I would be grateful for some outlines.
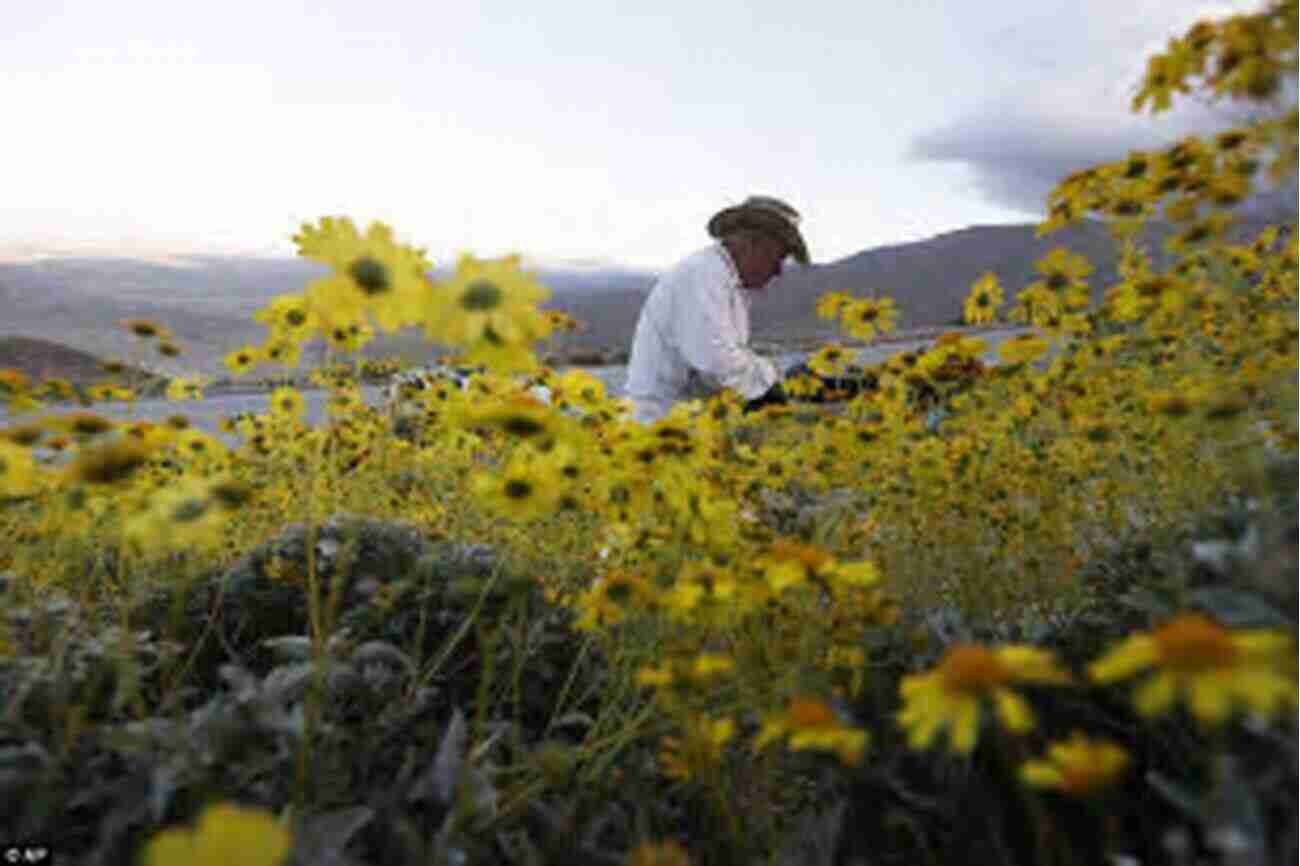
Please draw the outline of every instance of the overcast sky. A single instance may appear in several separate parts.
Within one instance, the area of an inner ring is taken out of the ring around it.
[[[0,32],[3,190],[0,194],[0,245],[96,246],[104,249],[292,253],[290,237],[301,223],[331,213],[389,221],[402,239],[426,247],[437,263],[465,250],[488,256],[516,251],[545,260],[597,260],[660,269],[707,242],[703,226],[713,212],[752,193],[777,194],[801,210],[813,260],[823,263],[873,246],[919,239],[967,225],[1037,220],[1053,182],[1069,171],[1221,123],[1223,114],[1197,105],[1152,119],[1127,112],[1146,57],[1201,15],[1256,9],[1260,3],[1097,0],[885,3],[751,0],[575,2],[280,0],[26,0],[8,4]]]

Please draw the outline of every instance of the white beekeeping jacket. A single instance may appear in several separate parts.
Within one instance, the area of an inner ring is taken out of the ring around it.
[[[781,378],[773,363],[748,349],[750,330],[750,293],[743,288],[729,253],[720,242],[690,255],[657,280],[640,313],[629,360],[626,396],[632,400],[635,420],[648,424],[666,415],[677,401],[706,396],[723,388],[731,388],[748,400],[761,396]]]

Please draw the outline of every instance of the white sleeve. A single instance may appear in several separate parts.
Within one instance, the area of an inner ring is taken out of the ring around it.
[[[748,400],[759,397],[779,381],[779,375],[773,363],[744,346],[728,309],[727,287],[704,275],[695,274],[677,297],[676,310],[680,351],[690,366],[713,380],[720,386],[735,390]]]

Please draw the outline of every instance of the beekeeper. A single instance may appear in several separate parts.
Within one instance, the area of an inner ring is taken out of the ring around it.
[[[748,348],[752,296],[782,272],[783,264],[789,257],[806,266],[810,259],[799,228],[799,213],[780,199],[754,195],[737,206],[725,208],[711,218],[706,229],[716,242],[686,257],[658,279],[642,307],[633,339],[625,394],[633,403],[634,418],[648,424],[666,415],[677,401],[703,397],[728,387],[742,396],[750,409],[785,401],[780,374],[774,364]]]

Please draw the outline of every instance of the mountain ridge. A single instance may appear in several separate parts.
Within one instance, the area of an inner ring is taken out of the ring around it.
[[[0,262],[0,332],[53,340],[86,349],[104,357],[130,357],[139,345],[113,322],[146,317],[169,327],[192,352],[179,360],[180,371],[216,372],[226,351],[264,339],[265,331],[250,315],[277,294],[300,291],[312,277],[326,273],[325,266],[295,258],[214,255],[187,259],[197,267],[180,267],[127,257],[47,258],[28,263]],[[759,295],[752,311],[752,334],[763,341],[829,339],[838,335],[833,324],[820,321],[813,312],[818,296],[832,290],[892,296],[899,308],[901,328],[938,327],[956,323],[971,283],[990,270],[997,275],[1010,299],[1036,277],[1035,263],[1058,245],[1087,255],[1096,267],[1090,282],[1096,300],[1115,279],[1116,246],[1102,223],[1082,223],[1037,239],[1035,223],[967,226],[926,239],[869,248],[836,260],[783,274]],[[567,348],[627,350],[642,303],[659,275],[649,270],[613,265],[606,267],[531,267],[553,296],[544,306],[563,311],[587,323],[586,332],[561,338]],[[416,362],[435,353],[418,332],[381,336],[366,352],[367,356],[394,355]],[[1249,237],[1277,219],[1245,216],[1233,232],[1239,238]],[[1172,228],[1155,223],[1143,235],[1156,251]],[[431,274],[436,280],[450,272],[446,265]]]

